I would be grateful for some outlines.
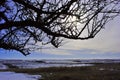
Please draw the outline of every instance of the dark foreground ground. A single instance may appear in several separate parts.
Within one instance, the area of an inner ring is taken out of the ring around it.
[[[38,79],[41,80],[120,80],[120,63],[99,63],[97,64],[98,63],[94,64],[94,66],[78,67],[57,67],[45,68],[29,69],[19,69],[16,67],[11,68],[8,70],[3,70],[6,71],[14,71],[18,73],[23,73],[34,74],[38,74],[42,75],[42,79]],[[8,66],[11,67],[11,65]]]

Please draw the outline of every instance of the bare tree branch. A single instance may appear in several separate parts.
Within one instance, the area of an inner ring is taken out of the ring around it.
[[[37,48],[41,47],[36,44],[40,41],[43,45],[51,43],[54,47],[58,48],[61,44],[63,40],[63,38],[79,40],[82,40],[94,38],[100,30],[104,27],[106,23],[114,18],[120,14],[120,1],[118,0],[1,0],[0,3],[0,48],[3,48],[9,50],[16,50],[24,54],[25,55],[30,54],[30,51],[34,49],[39,49]]]

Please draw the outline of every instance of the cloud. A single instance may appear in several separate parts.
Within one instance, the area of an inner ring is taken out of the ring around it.
[[[84,41],[80,40],[76,40],[78,41],[73,40],[69,40],[66,42],[69,42],[60,48],[65,49],[70,52],[69,50],[75,50],[73,51],[77,50],[75,51],[80,50],[85,50],[91,53],[98,53],[98,51],[102,53],[106,53],[104,52],[108,53],[106,52],[120,53],[120,48],[119,50],[120,46],[120,40],[119,42],[120,38],[120,31],[119,31],[120,29],[119,24],[120,26],[119,19],[120,18],[116,18],[116,19],[107,24],[105,29],[103,30],[99,33],[98,34],[95,38],[88,40],[82,40]],[[91,50],[93,51],[90,51]]]
[[[120,40],[119,42],[120,38],[120,31],[119,31],[120,29],[119,24],[120,26],[119,19],[120,18],[116,18],[116,19],[112,21],[106,25],[105,29],[104,29],[99,33],[98,34],[95,38],[87,40],[65,40],[65,42],[68,42],[59,48],[57,49],[53,48],[55,49],[48,49],[42,50],[42,53],[44,53],[56,55],[72,55],[76,53],[92,54],[98,54],[113,53],[120,53]],[[41,51],[40,52],[41,54]]]

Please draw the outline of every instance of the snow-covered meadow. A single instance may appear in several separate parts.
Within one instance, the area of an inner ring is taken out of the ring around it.
[[[26,68],[24,69],[29,68],[29,69],[32,68],[38,68],[53,67],[68,67],[83,66],[92,66],[94,65],[90,63],[120,63],[120,60],[119,59],[115,60],[114,59],[112,60],[113,59],[109,60],[110,59],[106,60],[107,59],[96,60],[92,59],[94,60],[0,60],[0,69],[6,69],[10,68],[9,65],[19,68]]]
[[[32,68],[38,68],[53,67],[68,67],[83,66],[92,66],[92,64],[86,63],[88,64],[84,63],[79,62],[81,61],[66,60],[0,60],[0,69],[5,69],[9,68],[8,64],[19,68],[26,68],[24,69],[29,68],[29,69]]]
[[[12,72],[8,71],[10,72],[0,72],[0,80],[37,80],[41,78],[41,76],[39,75],[30,75],[22,73],[18,73]]]
[[[1,70],[8,70],[12,68],[23,69],[31,69],[40,68],[55,67],[74,67],[78,66],[76,67],[87,66],[94,66],[93,62],[94,63],[120,63],[120,62],[119,58],[118,60],[0,60],[0,71],[1,69],[0,74],[0,80],[39,80],[43,77],[40,75],[33,75],[22,73],[17,73],[9,71],[4,72]],[[99,70],[103,70],[102,68]]]
[[[90,64],[83,64],[82,62],[82,64],[78,62],[75,62],[71,60],[0,60],[0,70],[6,70],[12,68],[10,67],[15,67],[19,69],[29,69],[33,68],[31,69],[38,68],[53,67],[67,67],[82,66],[90,66]],[[23,73],[17,73],[8,71],[6,72],[0,72],[0,79],[3,80],[36,80],[40,79],[39,80],[41,79],[41,75],[31,75]]]

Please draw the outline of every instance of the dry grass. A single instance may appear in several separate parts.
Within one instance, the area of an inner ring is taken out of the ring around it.
[[[78,67],[59,67],[45,68],[29,69],[20,69],[12,68],[8,70],[10,71],[14,71],[20,73],[38,74],[42,75],[42,80],[120,80],[120,64],[116,63],[111,63],[113,64],[95,64],[94,66]]]

